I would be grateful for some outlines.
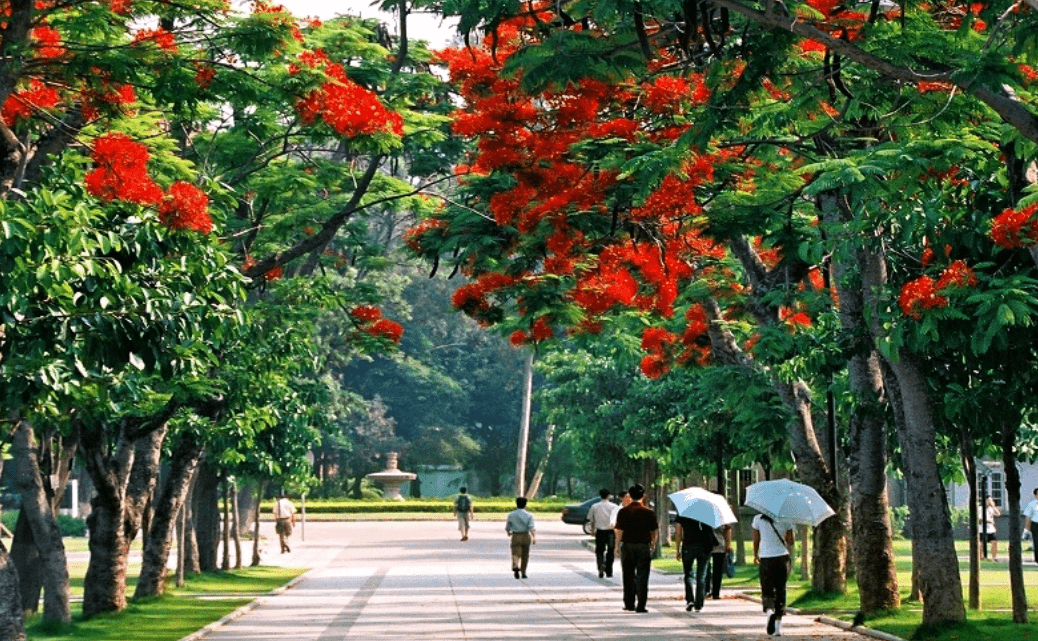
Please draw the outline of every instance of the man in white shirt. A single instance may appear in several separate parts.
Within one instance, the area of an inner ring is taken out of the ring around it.
[[[282,490],[273,507],[273,514],[275,521],[275,528],[278,535],[282,553],[291,552],[286,539],[291,535],[295,522],[295,507]]]
[[[1030,530],[1035,561],[1038,564],[1038,487],[1033,490],[1034,498],[1028,503],[1023,512],[1025,519],[1024,528]]]
[[[527,578],[527,568],[531,544],[536,544],[535,520],[532,514],[526,510],[527,502],[526,497],[516,497],[516,510],[511,511],[506,520],[506,532],[512,541],[510,547],[514,579]]]
[[[599,578],[612,577],[613,571],[615,539],[613,528],[615,524],[614,514],[620,507],[610,500],[611,494],[610,490],[603,488],[600,493],[601,500],[590,508],[588,515],[591,532],[596,541],[595,551]]]

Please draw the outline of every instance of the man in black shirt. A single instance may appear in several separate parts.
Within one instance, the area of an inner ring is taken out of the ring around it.
[[[623,573],[623,590],[624,610],[639,612],[647,612],[646,608],[648,581],[652,556],[658,540],[658,527],[655,513],[644,505],[645,488],[637,483],[629,489],[631,504],[619,510],[614,530]]]

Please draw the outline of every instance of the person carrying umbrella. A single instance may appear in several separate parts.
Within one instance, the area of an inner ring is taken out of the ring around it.
[[[694,608],[696,612],[701,611],[705,600],[706,584],[706,570],[715,541],[714,530],[709,524],[683,516],[677,516],[674,540],[676,551],[676,558],[682,562],[686,611],[690,611]],[[696,569],[693,579],[693,568],[694,564]]]
[[[766,630],[769,635],[781,636],[781,621],[784,614],[786,599],[786,589],[791,561],[790,546],[795,542],[792,523],[781,520],[776,520],[765,514],[757,514],[751,523],[754,530],[753,541],[754,563],[758,565],[764,611],[773,610],[769,617]]]

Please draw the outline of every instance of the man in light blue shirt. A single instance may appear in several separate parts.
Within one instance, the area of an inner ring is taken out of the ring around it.
[[[533,515],[526,510],[527,501],[526,497],[517,497],[516,502],[517,509],[508,514],[506,522],[506,533],[511,537],[511,548],[512,570],[515,579],[527,578],[527,568],[530,546],[536,543],[535,534],[535,523]]]

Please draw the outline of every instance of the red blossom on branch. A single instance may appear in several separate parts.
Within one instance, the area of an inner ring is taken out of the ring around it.
[[[88,193],[104,201],[119,200],[144,205],[157,205],[162,198],[162,191],[152,180],[147,170],[149,152],[145,146],[132,140],[129,136],[119,133],[108,133],[94,140],[91,157],[97,167],[86,175],[85,182]]]
[[[1035,215],[1038,210],[1038,204],[1033,204],[1021,210],[1007,209],[993,219],[989,236],[995,244],[1006,249],[1018,249],[1035,244],[1038,240],[1038,219]]]
[[[193,230],[205,234],[211,232],[213,225],[212,220],[208,212],[208,197],[202,190],[192,184],[184,182],[177,182],[172,185],[159,205],[159,221],[173,229]]]

